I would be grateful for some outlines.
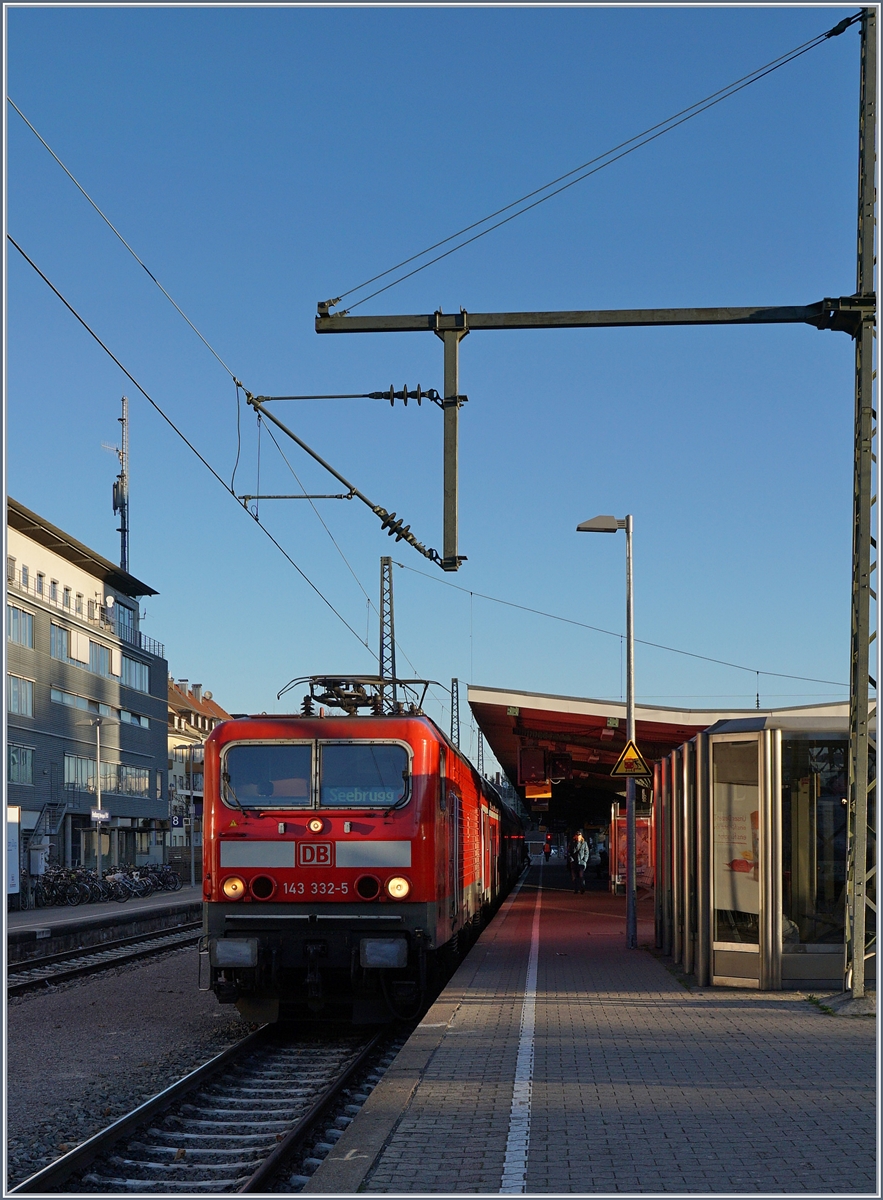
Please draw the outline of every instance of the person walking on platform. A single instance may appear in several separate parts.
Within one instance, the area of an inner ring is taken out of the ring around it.
[[[581,831],[577,831],[569,846],[568,858],[574,890],[574,894],[585,891],[585,872],[589,856],[589,848]]]

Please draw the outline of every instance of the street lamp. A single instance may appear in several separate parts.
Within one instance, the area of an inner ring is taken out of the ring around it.
[[[602,514],[577,525],[577,531],[597,533],[614,533],[623,528],[626,534],[626,592],[627,610],[626,619],[627,659],[627,738],[629,742],[635,743],[634,666],[632,539],[633,521],[632,516],[628,515],[623,519]],[[626,886],[627,908],[627,948],[637,948],[636,879],[636,815],[635,811],[636,789],[635,777],[629,776],[626,781],[626,822],[627,828],[626,843],[627,871]]]
[[[189,801],[188,805],[190,824],[189,834],[190,854],[190,881],[191,887],[195,887],[195,844],[194,840],[195,822],[195,809],[193,789],[193,751],[195,746],[191,743],[174,746],[173,751],[185,750],[189,752],[188,769],[188,781]]]
[[[97,832],[96,869],[97,875],[100,881],[102,872],[102,857],[101,830],[102,822],[108,819],[109,814],[102,811],[101,774],[101,752],[100,729],[102,722],[102,718],[98,716],[88,722],[89,726],[94,726],[96,734],[96,774],[95,779],[96,807],[91,810],[91,819],[95,823]],[[80,722],[81,726],[86,722]]]

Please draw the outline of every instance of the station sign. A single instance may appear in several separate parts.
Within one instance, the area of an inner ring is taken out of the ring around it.
[[[97,822],[110,820],[110,814],[108,810],[102,809],[91,809],[91,820]]]
[[[11,806],[7,805],[7,894],[19,894],[20,887],[19,874],[20,862],[19,855],[21,806]]]
[[[637,747],[634,741],[630,739],[627,743],[617,762],[611,772],[611,776],[619,777],[652,778],[652,772]]]

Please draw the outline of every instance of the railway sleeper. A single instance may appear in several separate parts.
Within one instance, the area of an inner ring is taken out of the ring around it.
[[[181,1105],[181,1115],[211,1118],[213,1120],[226,1120],[235,1124],[241,1119],[241,1110],[234,1108],[207,1107],[191,1105]],[[278,1106],[275,1101],[270,1100],[262,1104],[252,1104],[251,1109],[252,1114],[259,1119],[264,1117],[282,1120],[290,1119],[303,1111],[304,1105]]]
[[[230,1126],[230,1121],[186,1119],[182,1117],[170,1117],[169,1121],[182,1128],[182,1131],[189,1132],[197,1131],[202,1129],[209,1130],[213,1129],[226,1132]],[[269,1120],[249,1120],[241,1117],[235,1122],[238,1128],[253,1128],[270,1132],[287,1132],[291,1125],[291,1121]]]
[[[245,1177],[237,1178],[203,1180],[186,1180],[107,1178],[90,1173],[83,1177],[83,1182],[101,1188],[102,1193],[130,1193],[134,1194],[146,1192],[165,1194],[178,1192],[185,1193],[198,1192],[208,1194],[212,1194],[222,1191],[232,1192],[243,1182]]]
[[[211,1148],[210,1144],[222,1147],[232,1142],[257,1146],[267,1145],[266,1134],[262,1133],[241,1134],[225,1132],[223,1136],[216,1133],[198,1133],[152,1127],[145,1131],[145,1136],[161,1139],[175,1148],[194,1146]]]
[[[209,1156],[219,1157],[223,1159],[232,1159],[238,1156],[242,1161],[247,1154],[248,1161],[260,1160],[278,1144],[274,1138],[269,1141],[265,1138],[250,1147],[242,1146],[232,1147],[210,1146],[185,1147],[186,1162],[198,1163],[211,1160]],[[153,1157],[158,1159],[169,1158],[179,1162],[183,1161],[178,1156],[181,1148],[173,1144],[157,1144],[137,1141],[129,1144],[129,1150],[134,1153],[142,1154],[147,1158]]]
[[[109,1165],[117,1169],[124,1168],[128,1174],[144,1171],[150,1173],[143,1178],[157,1177],[161,1175],[168,1177],[189,1178],[195,1174],[212,1174],[216,1176],[224,1172],[228,1177],[233,1170],[238,1174],[252,1173],[255,1163],[260,1159],[253,1158],[231,1162],[216,1163],[200,1162],[191,1165],[184,1160],[169,1164],[153,1162],[146,1160],[134,1160],[113,1156],[108,1160]]]

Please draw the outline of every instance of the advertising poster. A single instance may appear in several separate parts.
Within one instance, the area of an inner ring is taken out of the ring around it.
[[[20,889],[19,870],[19,842],[20,820],[20,806],[7,806],[7,894],[18,894]]]
[[[716,909],[759,914],[759,889],[758,866],[759,860],[758,785],[739,783],[716,783],[714,793],[714,905]]]
[[[650,819],[646,817],[636,817],[636,883],[638,887],[652,887],[654,883],[654,865],[652,855],[652,844]],[[627,876],[627,822],[625,816],[618,816],[614,825],[615,848],[614,861],[616,865],[615,883],[625,884]]]

